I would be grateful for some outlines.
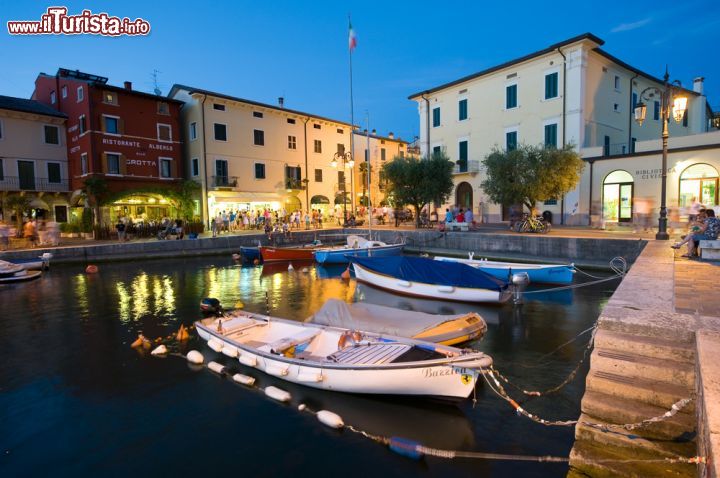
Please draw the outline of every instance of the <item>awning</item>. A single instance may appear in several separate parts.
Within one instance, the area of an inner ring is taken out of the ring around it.
[[[321,195],[316,195],[311,198],[311,204],[330,204],[330,203],[329,199],[325,196]]]
[[[33,198],[29,203],[29,208],[38,209],[51,210],[46,202],[39,198]]]
[[[242,193],[218,191],[212,193],[211,197],[213,197],[216,203],[242,203],[265,202],[283,202],[286,197],[276,193],[252,192],[246,192]]]

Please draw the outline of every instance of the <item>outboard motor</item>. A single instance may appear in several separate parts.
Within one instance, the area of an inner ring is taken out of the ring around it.
[[[511,277],[511,282],[513,286],[513,300],[516,305],[522,303],[522,294],[524,290],[530,282],[529,276],[527,272],[522,272],[518,273],[513,273]]]
[[[218,316],[222,314],[222,307],[219,300],[214,298],[203,298],[200,303],[200,308],[202,313],[206,315],[218,315]]]

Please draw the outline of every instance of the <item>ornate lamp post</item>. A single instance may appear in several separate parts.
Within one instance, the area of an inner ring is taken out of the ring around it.
[[[352,169],[354,165],[354,160],[350,152],[339,152],[334,153],[333,158],[330,165],[334,168],[338,168],[338,162],[340,162],[342,168],[351,170],[352,174]],[[346,179],[344,176],[341,188],[343,196],[343,225],[347,222],[347,202]]]
[[[634,109],[634,116],[637,123],[641,126],[646,117],[647,107],[643,100],[649,101],[657,94],[660,98],[660,118],[662,122],[662,149],[661,204],[658,229],[655,240],[669,240],[667,229],[666,186],[667,166],[668,134],[669,118],[673,117],[677,123],[681,122],[687,110],[687,97],[682,94],[681,83],[677,80],[670,82],[667,68],[664,77],[664,84],[662,89],[652,86],[645,89],[640,93],[638,102]]]

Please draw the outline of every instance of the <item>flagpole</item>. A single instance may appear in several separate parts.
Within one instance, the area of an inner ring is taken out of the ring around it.
[[[354,114],[353,91],[352,58],[353,47],[349,44],[348,46],[349,54],[349,63],[350,85],[350,108],[351,118],[350,145],[351,157],[355,155],[354,144]],[[351,183],[351,209],[353,212],[353,216],[355,210],[354,199],[352,196],[352,186],[354,177],[353,168],[350,169]],[[348,14],[349,25],[351,30],[351,16]]]

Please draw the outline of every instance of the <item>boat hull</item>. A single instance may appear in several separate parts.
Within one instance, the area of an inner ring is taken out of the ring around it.
[[[263,262],[300,261],[312,261],[314,257],[313,254],[315,247],[296,247],[280,248],[263,246],[259,248],[260,254],[262,258]]]
[[[460,358],[450,359],[444,363],[431,363],[411,362],[406,364],[378,365],[353,365],[329,362],[312,362],[266,353],[233,341],[198,321],[196,325],[198,333],[204,341],[222,342],[221,354],[237,358],[241,365],[252,368],[293,383],[324,390],[359,394],[428,396],[455,399],[463,399],[470,396],[484,367],[489,367],[493,360],[486,356],[481,359],[469,359],[464,362]]]
[[[367,248],[357,248],[323,249],[315,251],[314,256],[315,260],[321,264],[346,264],[350,262],[349,257],[379,257],[396,256],[402,254],[403,244],[390,245]]]
[[[23,270],[22,273],[17,273],[13,275],[2,277],[0,277],[0,284],[6,284],[11,283],[28,281],[36,279],[41,276],[42,272],[38,270],[29,271]]]
[[[240,251],[242,258],[244,262],[252,263],[255,259],[262,260],[262,258],[258,247],[249,247],[241,246]]]
[[[463,263],[478,269],[501,280],[507,280],[511,274],[523,273],[527,273],[531,283],[569,284],[573,282],[574,268],[570,265],[550,265],[511,263],[444,257],[437,257],[434,259],[442,261]]]
[[[456,287],[450,286],[408,281],[369,270],[356,263],[352,263],[357,280],[375,287],[391,291],[398,294],[444,300],[464,302],[502,303],[508,300],[511,294],[508,290],[496,291],[488,289]]]

